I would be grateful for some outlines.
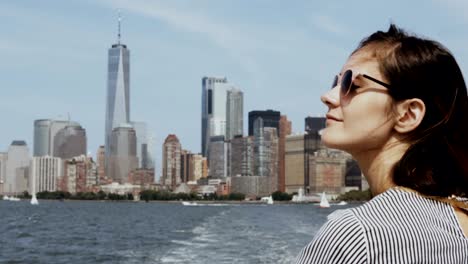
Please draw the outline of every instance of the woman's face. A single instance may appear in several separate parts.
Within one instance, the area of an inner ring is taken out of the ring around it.
[[[370,57],[366,51],[361,50],[353,54],[344,65],[338,77],[338,84],[326,93],[322,95],[321,99],[329,108],[326,120],[326,127],[322,132],[322,140],[325,145],[331,148],[340,149],[348,152],[354,155],[367,151],[375,149],[379,149],[387,143],[391,135],[394,124],[391,108],[392,104],[392,99],[388,93],[388,89],[381,85],[363,76],[364,74],[380,81],[388,83],[379,70],[377,60]],[[345,95],[340,92],[342,77],[347,70],[351,70],[352,72],[354,86],[349,94]]]

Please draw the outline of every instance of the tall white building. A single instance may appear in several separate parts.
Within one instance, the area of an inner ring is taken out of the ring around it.
[[[8,154],[5,152],[0,152],[0,193],[3,193],[3,189],[6,175],[6,166]]]
[[[207,157],[209,151],[210,137],[220,135],[225,136],[226,114],[226,103],[228,86],[226,77],[202,77],[202,129],[201,133],[202,139],[202,155]]]
[[[30,172],[31,177],[30,178],[32,188],[29,191],[32,193],[36,192],[49,191],[57,191],[57,185],[59,177],[63,177],[63,172],[62,159],[56,157],[46,156],[41,156],[39,157],[33,157],[31,161]],[[35,190],[32,189],[35,188]]]
[[[243,94],[240,90],[235,88],[232,84],[229,84],[226,77],[203,77],[202,82],[202,155],[206,157],[210,160],[209,148],[211,140],[211,137],[216,137],[223,136],[225,140],[236,135],[242,135],[243,111]]]
[[[27,188],[24,184],[24,179],[20,179],[18,176],[25,177],[24,173],[28,171],[24,169],[29,167],[30,159],[29,149],[28,148],[25,141],[16,140],[11,143],[8,150],[6,163],[4,183],[4,187],[3,189],[4,193],[8,195],[17,194],[27,190]]]

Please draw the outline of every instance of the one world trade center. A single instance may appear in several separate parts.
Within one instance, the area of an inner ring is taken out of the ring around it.
[[[130,81],[130,77],[129,73],[130,69],[130,51],[127,46],[121,43],[120,38],[120,25],[121,19],[119,14],[118,29],[118,39],[117,44],[113,44],[111,48],[108,51],[108,66],[107,89],[106,105],[105,128],[105,145],[106,167],[108,163],[110,154],[111,135],[113,128],[117,127],[121,124],[130,122],[130,91],[129,87]]]

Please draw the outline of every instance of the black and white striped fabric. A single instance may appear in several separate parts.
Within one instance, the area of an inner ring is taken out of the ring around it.
[[[301,252],[296,260],[296,264],[315,263],[429,263],[468,264],[468,238],[465,237],[452,207],[445,203],[423,197],[415,193],[393,188],[375,197],[364,205],[350,209],[336,211],[328,216],[328,220],[308,245]]]

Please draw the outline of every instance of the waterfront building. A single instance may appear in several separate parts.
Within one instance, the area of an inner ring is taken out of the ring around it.
[[[107,88],[106,101],[105,126],[105,144],[106,166],[106,174],[109,175],[115,174],[115,168],[109,168],[109,159],[112,154],[111,148],[113,132],[121,123],[130,123],[130,51],[125,44],[121,43],[121,36],[120,32],[121,24],[121,20],[119,15],[118,26],[118,34],[117,43],[112,45],[108,52]]]
[[[350,154],[341,151],[324,148],[316,152],[314,156],[309,156],[309,186],[307,186],[308,190],[313,193],[320,193],[325,192],[329,194],[338,194],[344,191],[345,183],[346,162],[351,158]]]
[[[276,128],[278,134],[279,136],[279,123],[281,116],[280,112],[278,111],[271,110],[268,110],[264,111],[251,111],[249,112],[248,123],[248,135],[253,137],[254,133],[254,123],[258,118],[262,118],[264,127],[271,127]]]
[[[324,117],[313,117],[309,116],[305,118],[305,131],[308,132],[314,132],[318,133],[318,132],[326,127],[326,118]]]
[[[64,171],[63,176],[59,178],[58,185],[58,190],[69,192],[73,194],[81,192],[89,192],[93,191],[98,182],[98,177],[97,166],[92,158],[82,155],[64,161]]]
[[[271,177],[265,176],[250,176],[246,177],[242,176],[234,176],[230,178],[230,191],[233,193],[242,193],[249,197],[258,197],[269,196],[272,192],[270,187],[271,185]]]
[[[0,152],[0,194],[3,194],[4,190],[4,186],[6,177],[6,172],[8,153],[6,152]]]
[[[281,115],[279,123],[279,127],[278,150],[278,184],[277,189],[282,192],[285,192],[285,156],[285,151],[286,137],[291,134],[292,130],[292,125],[291,121],[288,120],[286,115]]]
[[[285,141],[285,191],[288,193],[298,193],[301,188],[305,191],[305,171],[304,138],[304,134],[288,135]]]
[[[203,171],[204,163],[206,162],[206,158],[204,157],[200,154],[192,154],[192,168],[191,173],[189,176],[189,181],[196,181],[206,176],[203,175]]]
[[[97,162],[98,183],[99,184],[107,184],[111,182],[113,181],[106,175],[105,170],[105,161],[106,163],[105,155],[105,148],[102,144],[98,149],[96,154]]]
[[[109,172],[110,173],[106,175],[112,179],[112,180],[117,182],[124,183],[128,181],[129,172],[137,168],[138,166],[138,159],[136,155],[136,135],[135,131],[132,126],[128,123],[123,123],[113,129],[110,148],[109,163],[107,166]]]
[[[55,148],[56,141],[56,137],[63,128],[70,127],[72,128],[66,132],[71,133],[74,129],[78,128],[78,135],[81,136],[84,132],[84,143],[81,141],[73,143],[75,149],[80,148],[80,153],[84,147],[84,154],[86,151],[86,136],[84,130],[80,130],[81,127],[79,123],[73,121],[65,120],[41,119],[34,121],[34,135],[33,156],[57,156],[59,154],[54,152],[59,149]],[[59,144],[60,143],[64,142],[63,139],[57,139]],[[61,137],[65,136],[62,130]]]
[[[227,91],[231,88],[226,77],[202,77],[202,114],[201,139],[202,145],[201,147],[203,156],[208,157],[209,151],[210,138],[214,136],[226,136],[226,115],[227,95]]]
[[[259,176],[265,176],[270,177],[269,184],[270,182],[270,191],[272,192],[277,190],[278,178],[278,144],[277,129],[273,127],[265,127],[261,116],[254,121],[254,175]]]
[[[24,185],[22,180],[17,178],[23,176],[24,171],[20,171],[21,175],[17,175],[17,170],[21,168],[29,167],[30,163],[30,156],[28,147],[25,141],[19,140],[14,140],[8,148],[5,172],[5,175],[3,187],[4,194],[8,195],[12,195],[20,193],[27,190]]]
[[[346,162],[345,171],[345,185],[347,188],[354,187],[359,190],[363,190],[362,187],[362,180],[363,176],[358,164],[356,160],[355,160],[350,157]]]
[[[30,178],[30,169],[29,165],[24,167],[20,167],[16,169],[16,177],[15,182],[16,180],[16,185],[17,193],[21,193],[25,191],[31,192],[31,182],[29,178]]]
[[[31,173],[30,181],[35,181],[36,192],[48,191],[50,192],[57,191],[59,184],[59,178],[63,177],[63,172],[62,161],[60,158],[48,156],[41,156],[37,157],[33,157],[31,161],[30,169]]]
[[[151,148],[150,139],[148,135],[148,131],[147,126],[145,122],[130,122],[134,128],[136,133],[137,145],[137,155],[139,163],[137,168],[143,168],[145,169],[154,168],[154,162],[152,161],[152,157],[150,153]]]
[[[50,129],[52,121],[51,119],[42,119],[38,120],[34,120],[34,137],[33,152],[33,156],[42,156],[49,155],[52,153],[49,151],[50,139]]]
[[[129,183],[134,185],[147,186],[154,184],[154,171],[155,170],[151,169],[138,168],[130,172],[129,177]]]
[[[192,172],[193,168],[192,161],[192,155],[193,155],[190,151],[186,150],[181,150],[181,164],[180,168],[181,172],[180,173],[181,177],[181,181],[185,183],[188,182],[191,177]]]
[[[163,147],[163,154],[162,152],[163,157],[162,168],[163,172],[161,180],[161,184],[168,186],[173,189],[181,183],[181,169],[180,171],[181,163],[181,145],[179,140],[175,134],[169,134],[166,138]]]
[[[53,151],[52,153],[54,157],[58,157],[62,159],[70,159],[70,158],[82,155],[86,155],[87,145],[86,131],[80,125],[76,124],[69,124],[64,127],[57,132],[54,138]]]
[[[154,146],[155,141],[155,137],[149,133],[148,139],[147,146],[146,154],[147,152],[147,164],[146,166],[147,168],[155,170],[156,169],[155,158],[155,144]]]
[[[233,88],[227,91],[226,120],[226,140],[230,140],[237,136],[243,136],[243,93],[240,89]]]
[[[101,185],[100,187],[102,191],[108,194],[111,193],[121,195],[125,195],[131,193],[134,197],[138,197],[138,196],[141,191],[141,186],[139,185],[135,185],[128,183],[121,184],[117,182],[113,182],[105,185]]]
[[[245,137],[237,136],[231,140],[231,152],[230,171],[229,175],[233,177],[236,176],[250,176],[254,175],[254,166],[253,168],[254,160],[254,151],[253,153],[254,145],[254,136]]]
[[[229,143],[224,141],[224,136],[214,136],[210,138],[209,158],[210,156],[211,158],[209,161],[209,175],[214,178],[219,178],[226,177],[229,170],[229,166],[228,162],[229,158]]]

